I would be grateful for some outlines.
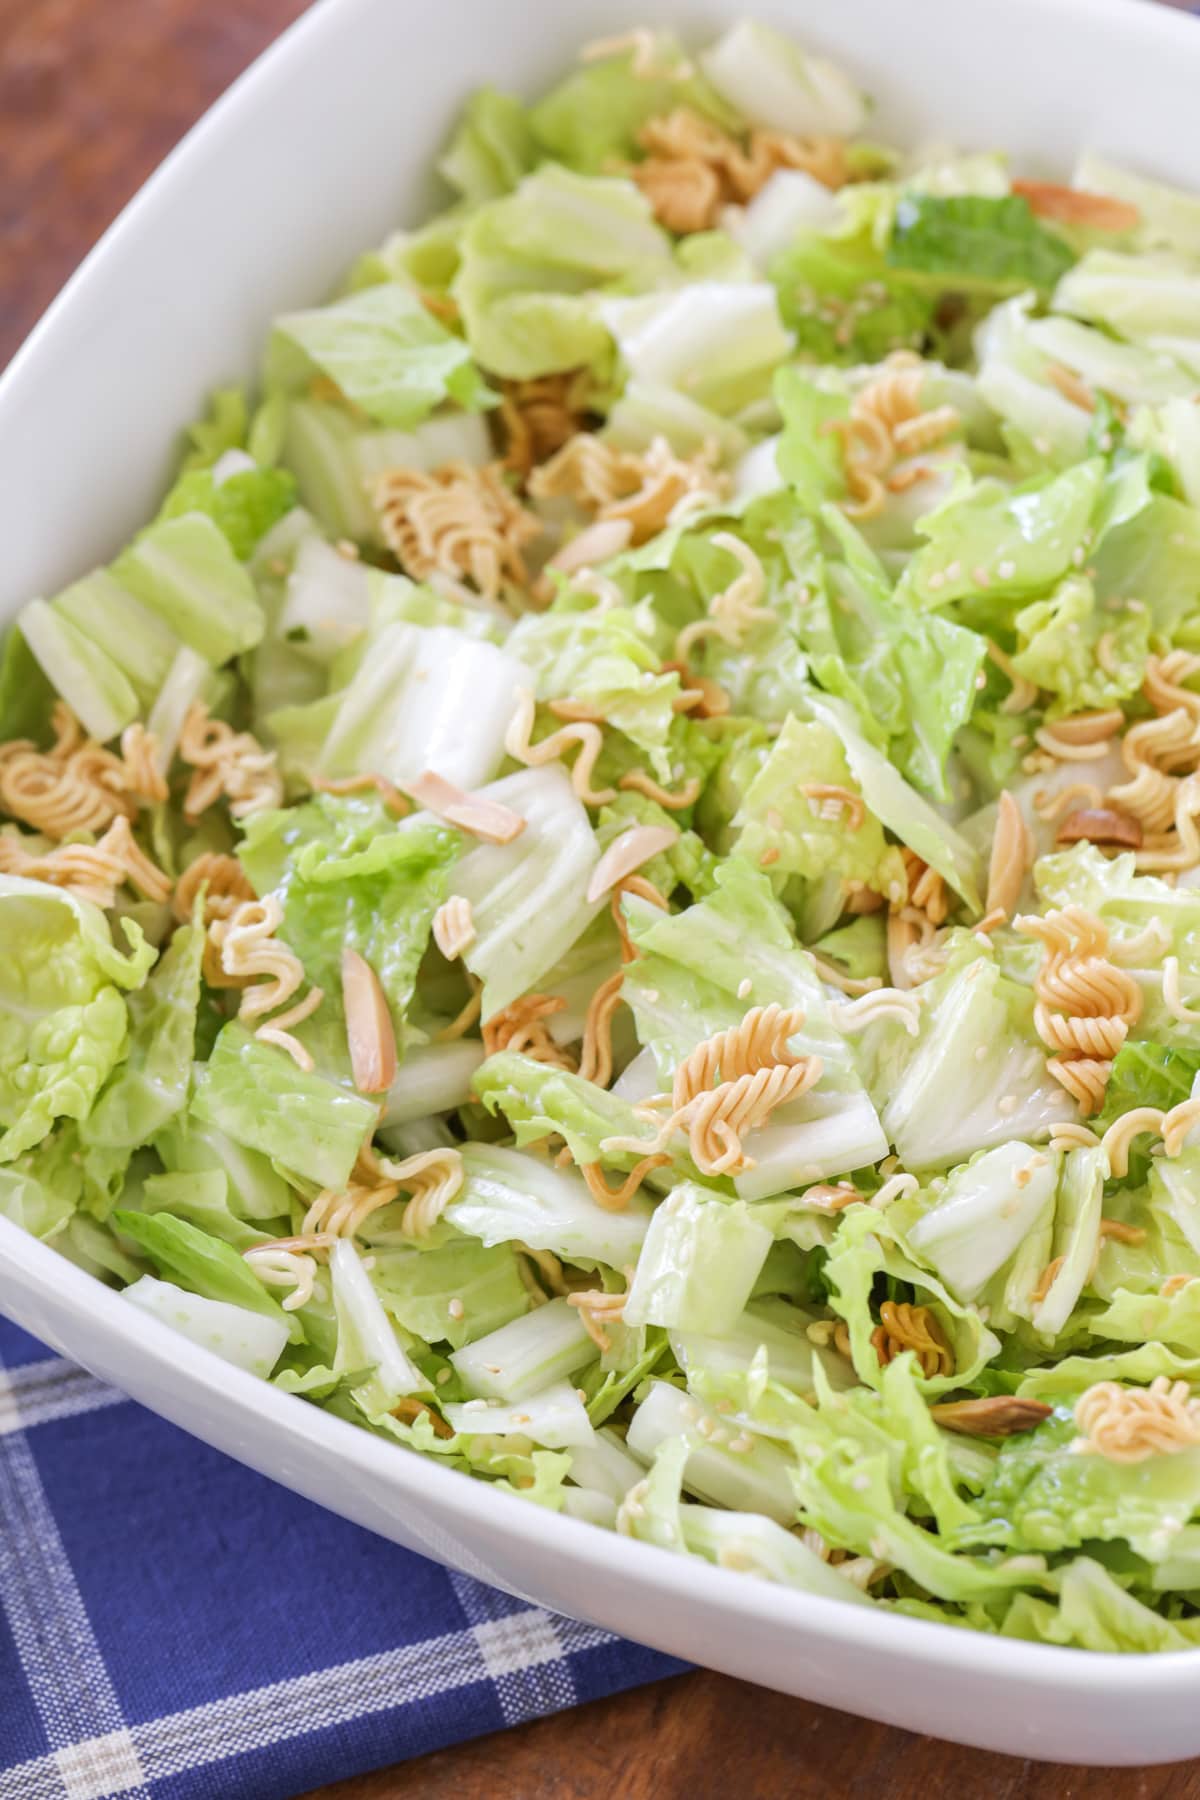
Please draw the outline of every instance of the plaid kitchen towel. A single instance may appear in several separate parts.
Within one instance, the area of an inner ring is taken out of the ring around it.
[[[363,1531],[205,1447],[0,1320],[0,1800],[284,1800],[314,1787],[677,1672],[683,1664],[503,1595]]]

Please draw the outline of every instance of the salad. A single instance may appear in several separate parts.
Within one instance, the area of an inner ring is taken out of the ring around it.
[[[758,25],[742,22],[702,49],[646,29],[598,44],[541,100],[476,93],[439,162],[449,204],[360,257],[333,300],[274,320],[255,393],[216,393],[157,515],[109,565],[22,609],[6,638],[0,677],[0,1210],[146,1312],[287,1393],[537,1505],[806,1592],[988,1632],[1098,1650],[1173,1650],[1200,1638],[1200,200],[1084,154],[1067,184],[1017,175],[1002,153],[884,144],[851,77]]]

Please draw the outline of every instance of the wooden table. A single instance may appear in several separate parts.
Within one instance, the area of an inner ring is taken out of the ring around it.
[[[1103,1788],[1104,1800],[1200,1800],[1200,1763],[1118,1773],[1052,1768],[923,1739],[705,1672],[681,1677],[320,1791],[319,1800],[612,1800],[694,1800],[731,1795],[746,1800],[836,1800],[859,1795],[898,1800],[1075,1800]],[[266,43],[303,10],[304,0],[0,0],[0,365],[10,355],[89,246],[182,133]]]

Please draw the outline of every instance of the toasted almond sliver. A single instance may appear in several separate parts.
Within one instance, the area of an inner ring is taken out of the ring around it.
[[[549,560],[547,567],[564,574],[570,574],[585,567],[593,567],[610,559],[626,549],[633,535],[632,524],[628,519],[601,520],[587,527],[557,550]]]
[[[665,826],[637,825],[620,834],[602,855],[593,872],[586,893],[588,904],[597,901],[654,856],[667,849],[677,841],[679,832]]]
[[[342,957],[343,996],[352,1073],[356,1089],[365,1095],[386,1091],[395,1077],[397,1060],[394,1030],[387,1003],[375,971],[357,951],[346,947]]]
[[[404,791],[420,805],[452,825],[488,842],[502,844],[510,843],[525,829],[527,822],[522,816],[502,804],[465,791],[432,770],[426,771],[412,781],[403,784]]]
[[[1014,179],[1011,192],[1024,198],[1036,216],[1062,222],[1087,225],[1096,229],[1120,232],[1135,229],[1141,219],[1137,206],[1112,196],[1052,183]]]
[[[1140,822],[1129,815],[1112,808],[1083,808],[1070,812],[1063,820],[1057,832],[1056,844],[1071,844],[1081,841],[1136,850],[1142,848],[1144,834]]]
[[[1033,1429],[1051,1414],[1053,1408],[1044,1402],[1012,1396],[996,1396],[973,1400],[935,1404],[930,1409],[930,1416],[944,1428],[969,1436],[999,1437],[1008,1436]]]

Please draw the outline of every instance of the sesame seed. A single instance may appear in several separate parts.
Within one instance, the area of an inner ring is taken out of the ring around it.
[[[997,1110],[1002,1117],[1008,1117],[1016,1110],[1018,1103],[1017,1096],[1010,1094],[1001,1097],[997,1104]]]
[[[1007,559],[998,564],[997,573],[999,579],[1006,581],[1012,579],[1016,573],[1016,564],[1012,559]]]
[[[946,578],[944,573],[939,571],[934,571],[927,579],[927,587],[932,591],[938,591],[945,583]]]
[[[737,998],[743,1000],[749,996],[752,991],[752,980],[748,977],[744,977],[739,983],[736,992]]]
[[[961,573],[961,565],[959,561],[955,560],[945,569],[946,577],[949,581],[954,582],[960,579]]]
[[[443,1386],[451,1380],[453,1371],[449,1368],[442,1368],[437,1373],[435,1377],[436,1385]]]
[[[451,1319],[457,1321],[462,1320],[465,1314],[464,1302],[459,1297],[454,1297],[449,1302],[447,1310]]]

